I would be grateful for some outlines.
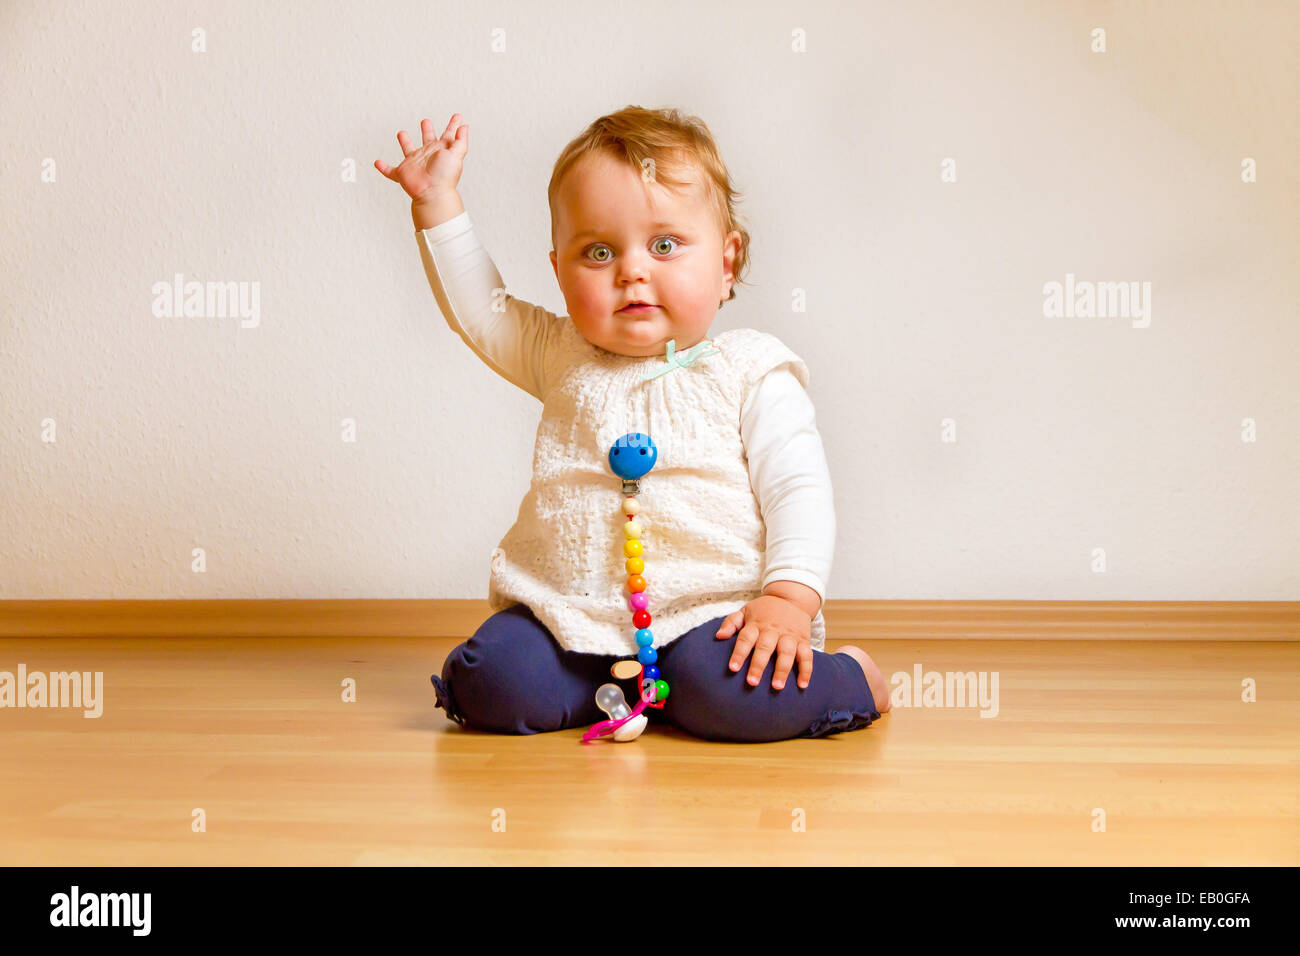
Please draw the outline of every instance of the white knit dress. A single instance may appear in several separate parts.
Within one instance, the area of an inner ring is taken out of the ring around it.
[[[492,554],[489,601],[494,610],[525,603],[567,650],[628,657],[638,652],[626,587],[621,481],[610,470],[608,453],[619,437],[634,431],[649,435],[659,451],[655,466],[640,482],[640,526],[654,645],[659,648],[704,622],[734,611],[762,593],[766,530],[749,477],[739,426],[743,401],[767,372],[786,364],[806,388],[809,376],[805,364],[775,337],[752,329],[730,330],[711,340],[718,352],[644,382],[644,373],[664,364],[664,357],[634,358],[610,353],[584,340],[570,320],[557,323],[545,360],[544,405],[534,452],[532,481],[513,526]],[[824,648],[824,620],[819,612],[812,625],[813,647]]]
[[[750,328],[719,333],[693,362],[648,379],[646,374],[665,367],[665,355],[643,358],[614,354],[585,340],[571,321],[509,295],[492,305],[502,283],[463,215],[418,235],[428,278],[447,322],[493,369],[543,401],[528,489],[513,525],[490,555],[489,603],[494,612],[520,602],[530,608],[564,650],[628,658],[639,651],[628,601],[622,483],[609,467],[608,452],[620,437],[636,431],[650,436],[658,450],[657,464],[640,481],[640,526],[654,646],[661,648],[699,625],[735,611],[758,596],[770,580],[800,580],[824,595],[834,537],[833,501],[824,456],[805,392],[810,377],[803,361],[776,337]],[[795,421],[779,422],[769,410],[763,440],[750,450],[762,460],[764,489],[779,487],[798,506],[782,509],[784,526],[780,568],[765,568],[769,541],[742,435],[742,410],[754,419],[758,409],[787,408]],[[809,628],[813,648],[824,650],[825,622],[820,609]],[[773,371],[763,390],[770,397],[746,410],[746,402]],[[804,438],[787,444],[787,430]]]

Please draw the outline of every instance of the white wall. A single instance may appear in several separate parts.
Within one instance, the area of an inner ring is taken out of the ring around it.
[[[514,294],[565,312],[550,266],[546,184],[557,152],[595,116],[628,104],[683,107],[708,121],[747,200],[755,282],[720,312],[712,334],[743,324],[777,334],[806,360],[835,485],[839,533],[831,599],[1300,599],[1300,349],[1295,4],[781,3],[172,3],[144,0],[129,4],[5,3],[0,11],[3,220],[0,349],[0,598],[486,597],[489,552],[511,523],[526,487],[539,404],[482,366],[441,319],[423,274],[405,196],[370,164],[401,159],[394,133],[464,112],[473,137],[461,194]],[[1151,320],[1044,317],[1044,285],[1070,273],[1079,280],[1151,282]],[[259,283],[260,324],[244,329],[237,317],[155,317],[153,284],[184,278]],[[1090,52],[1092,28],[1106,29],[1107,52]],[[1255,158],[1258,182],[1242,183],[1242,158]],[[956,159],[957,182],[940,181],[943,158]],[[357,442],[341,441],[343,418],[356,419]],[[206,549],[207,572],[191,571],[193,548]],[[941,442],[942,419],[956,421],[957,442]],[[794,288],[807,290],[807,312],[791,311]],[[206,30],[206,52],[191,51],[193,29]],[[1092,570],[1093,548],[1105,548],[1106,573]],[[1256,421],[1257,441],[1242,442],[1245,418]],[[794,30],[806,31],[806,52],[791,51]]]

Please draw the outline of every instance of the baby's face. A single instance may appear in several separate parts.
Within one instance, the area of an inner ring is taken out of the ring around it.
[[[670,338],[679,352],[703,341],[722,301],[728,298],[734,278],[732,270],[741,235],[734,231],[724,237],[699,176],[680,194],[654,182],[644,184],[638,171],[606,154],[596,153],[582,157],[567,173],[556,196],[555,250],[549,255],[573,322],[587,341],[615,354],[644,357],[664,354]],[[619,311],[632,299],[653,304],[654,308],[637,312]]]

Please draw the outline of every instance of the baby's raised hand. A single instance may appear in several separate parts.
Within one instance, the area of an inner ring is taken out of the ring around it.
[[[727,616],[715,636],[719,640],[727,638],[736,632],[737,636],[729,666],[732,671],[739,670],[752,648],[754,653],[746,681],[756,687],[774,650],[778,652],[772,687],[781,690],[797,657],[799,668],[799,687],[807,688],[814,662],[810,636],[811,620],[806,612],[789,600],[773,595],[763,595],[745,604],[743,608]]]
[[[386,177],[400,184],[413,201],[432,199],[436,196],[455,191],[462,173],[464,159],[468,149],[468,125],[461,122],[461,113],[453,115],[441,137],[434,137],[434,126],[431,120],[423,119],[421,123],[422,141],[421,147],[413,147],[405,130],[398,131],[397,138],[405,157],[395,168],[377,159],[374,164],[377,170]]]

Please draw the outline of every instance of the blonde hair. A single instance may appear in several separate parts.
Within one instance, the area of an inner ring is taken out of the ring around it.
[[[703,174],[703,184],[712,203],[724,237],[734,230],[740,233],[739,248],[733,263],[733,282],[728,301],[736,295],[735,286],[742,283],[748,264],[749,234],[734,208],[741,194],[736,191],[710,131],[702,120],[674,109],[653,110],[630,105],[622,109],[598,118],[566,146],[556,161],[548,188],[548,200],[552,221],[552,247],[554,243],[558,191],[564,177],[576,162],[588,154],[602,153],[624,162],[643,175],[643,181],[678,188],[688,185],[692,180],[672,173],[687,173],[693,168]]]

